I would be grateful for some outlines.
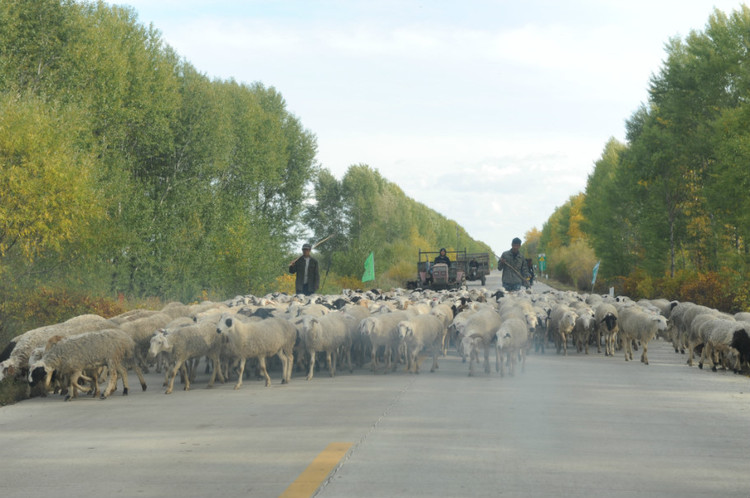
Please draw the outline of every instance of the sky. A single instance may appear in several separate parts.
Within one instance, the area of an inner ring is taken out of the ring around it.
[[[319,164],[341,179],[351,165],[366,163],[413,198],[461,225],[472,238],[485,242],[498,254],[510,248],[511,239],[543,226],[555,209],[585,189],[587,179],[610,137],[625,142],[625,122],[648,98],[649,79],[660,70],[669,38],[685,38],[692,30],[703,31],[715,7],[728,14],[742,6],[741,1],[699,0],[514,0],[362,0],[134,0],[110,3],[132,7],[143,25],[152,24],[176,53],[208,77],[274,87],[284,97],[288,109],[317,139]],[[440,246],[463,247],[460,240],[437,241]]]

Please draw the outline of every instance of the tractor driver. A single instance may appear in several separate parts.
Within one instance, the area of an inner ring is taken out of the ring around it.
[[[441,263],[444,263],[450,266],[451,262],[449,258],[446,254],[446,250],[445,248],[441,248],[438,256],[436,256],[433,262],[433,265]]]

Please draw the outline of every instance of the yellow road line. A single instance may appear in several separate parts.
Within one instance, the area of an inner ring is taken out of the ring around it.
[[[310,497],[318,488],[345,455],[351,447],[353,443],[343,442],[329,444],[310,464],[299,476],[280,496],[280,498],[295,498]]]

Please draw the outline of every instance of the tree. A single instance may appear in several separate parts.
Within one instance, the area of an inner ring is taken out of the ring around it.
[[[52,108],[39,99],[30,95],[22,96],[0,93],[0,156],[0,275],[4,270],[3,260],[16,250],[28,264],[36,258],[54,253],[60,255],[66,244],[85,238],[89,229],[103,214],[99,195],[94,180],[94,157],[78,149],[81,131],[80,122],[74,110],[59,110]]]

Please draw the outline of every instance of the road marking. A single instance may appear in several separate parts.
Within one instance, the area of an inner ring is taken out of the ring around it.
[[[311,463],[287,489],[280,496],[280,498],[295,498],[310,497],[315,492],[330,473],[346,454],[353,444],[346,442],[330,443]]]

